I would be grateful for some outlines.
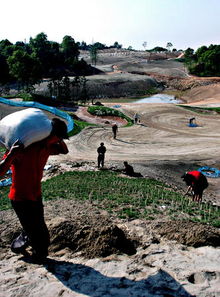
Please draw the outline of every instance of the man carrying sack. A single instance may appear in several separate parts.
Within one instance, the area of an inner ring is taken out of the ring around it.
[[[68,149],[63,139],[68,139],[67,128],[65,122],[55,117],[51,122],[52,128],[51,133],[45,139],[32,143],[26,147],[18,140],[14,142],[10,149],[7,150],[0,164],[0,176],[4,175],[10,167],[12,171],[12,183],[9,194],[12,206],[18,217],[23,229],[22,233],[12,242],[11,248],[13,252],[25,254],[25,249],[29,244],[32,248],[32,254],[30,259],[32,263],[43,263],[46,259],[48,255],[48,247],[50,242],[48,230],[44,220],[44,213],[42,201],[41,186],[41,181],[43,174],[44,167],[50,155],[66,154],[68,153]]]

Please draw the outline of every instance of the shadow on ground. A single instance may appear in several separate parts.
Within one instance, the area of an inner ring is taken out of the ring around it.
[[[91,297],[106,296],[140,296],[157,297],[165,296],[169,297],[173,296],[184,297],[188,297],[193,296],[186,291],[176,280],[163,270],[159,270],[156,274],[148,277],[148,278],[138,281],[131,280],[124,277],[109,277],[104,275],[95,269],[85,265],[79,264],[75,264],[64,261],[50,260],[44,267],[69,289],[77,293],[84,294]]]

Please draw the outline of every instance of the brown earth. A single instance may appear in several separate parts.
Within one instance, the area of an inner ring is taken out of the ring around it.
[[[92,202],[62,201],[45,202],[45,216],[51,235],[50,255],[54,261],[44,267],[32,266],[19,260],[26,260],[12,254],[9,250],[10,241],[21,229],[13,210],[1,212],[0,234],[1,257],[0,270],[2,274],[0,281],[1,289],[0,296],[103,296],[193,296],[210,297],[220,293],[218,284],[220,278],[219,263],[219,245],[220,231],[216,228],[196,223],[178,221],[174,223],[165,218],[151,222],[142,220],[128,221],[119,219],[101,210]],[[218,131],[220,120],[219,114],[197,114],[171,104],[121,104],[119,109],[132,118],[137,111],[142,122],[129,128],[122,127],[125,123],[120,119],[91,117],[82,107],[75,112],[79,118],[101,125],[87,128],[79,134],[70,138],[67,142],[70,151],[67,156],[52,156],[48,163],[54,167],[45,173],[44,179],[68,170],[96,170],[97,147],[102,140],[107,148],[105,168],[121,168],[124,160],[132,164],[136,172],[141,172],[143,176],[160,180],[177,191],[184,192],[186,187],[180,177],[183,172],[206,165],[220,168],[220,157],[219,153],[220,135]],[[220,106],[218,84],[196,85],[186,92],[183,98],[188,104]],[[204,194],[204,201],[220,206],[220,180],[209,178],[209,187]],[[112,138],[111,125],[114,121],[119,124],[119,131],[116,139]],[[190,117],[195,117],[198,127],[190,129],[187,125]],[[0,104],[1,117],[12,111]],[[114,293],[115,288],[120,288],[120,293]],[[96,277],[86,281],[95,272]],[[114,282],[118,277],[120,284]]]
[[[107,148],[106,159],[106,168],[114,166],[122,167],[124,159],[133,165],[135,170],[145,176],[158,179],[169,184],[174,188],[180,191],[184,190],[185,186],[180,177],[186,171],[204,166],[210,166],[219,168],[220,164],[219,151],[220,136],[218,129],[220,118],[218,114],[196,114],[173,104],[127,104],[120,104],[120,110],[132,118],[137,111],[141,118],[141,123],[127,128],[119,128],[117,139],[112,139],[111,125],[100,122],[98,118],[90,116],[92,122],[100,123],[102,127],[90,127],[83,130],[80,134],[73,137],[67,143],[70,150],[70,155],[59,157],[51,157],[50,162],[52,164],[56,163],[59,159],[61,163],[74,162],[86,162],[94,166],[97,156],[96,150],[100,142],[104,142]],[[204,200],[220,205],[220,187],[219,180],[209,178],[210,185],[204,196]],[[188,127],[188,119],[195,116],[198,127],[194,128]],[[88,120],[88,114],[82,115],[83,108],[76,112],[80,118]],[[113,123],[118,120],[112,119]],[[107,106],[114,105],[113,103]]]

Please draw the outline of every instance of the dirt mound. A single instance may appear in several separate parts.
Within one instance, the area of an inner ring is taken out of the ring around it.
[[[220,230],[214,227],[201,224],[201,223],[190,222],[178,221],[172,221],[167,222],[159,223],[154,227],[156,232],[170,240],[174,240],[182,244],[189,246],[197,247],[206,246],[211,246],[215,247],[220,246]]]
[[[123,253],[131,255],[136,253],[136,247],[137,242],[126,237],[124,231],[108,221],[104,221],[101,219],[94,220],[88,224],[88,222],[82,220],[80,221],[72,221],[64,219],[55,219],[50,222],[49,228],[51,236],[51,242],[50,251],[55,253],[63,249],[67,248],[74,252],[80,252],[81,255],[87,258],[101,257],[105,257],[114,254],[119,254]]]

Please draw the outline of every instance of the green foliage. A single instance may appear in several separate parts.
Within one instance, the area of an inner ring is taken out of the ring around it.
[[[212,112],[214,112],[220,114],[220,107],[197,107],[182,105],[177,105],[183,108],[187,109],[191,111],[193,111],[197,113],[204,114],[204,113],[208,114],[212,114]]]
[[[87,50],[90,51],[91,47],[94,46],[99,50],[110,48],[112,48],[121,49],[122,47],[123,46],[116,41],[113,45],[107,46],[106,45],[99,42],[93,43],[94,44],[89,44],[87,45],[85,41],[84,41],[78,43],[79,49],[83,50]]]
[[[91,124],[86,122],[74,119],[74,129],[68,133],[69,137],[70,137],[79,133],[85,128],[89,126],[96,126],[95,124]],[[70,115],[72,114],[70,113],[69,113]]]
[[[163,52],[167,51],[167,49],[159,46],[155,47],[149,51],[156,52]]]
[[[9,40],[5,39],[6,40],[1,40],[0,43],[0,54],[7,58],[8,56],[12,54],[13,50],[13,45]]]
[[[116,173],[108,171],[100,171],[80,172],[74,171],[65,173],[50,179],[42,183],[43,196],[45,200],[62,199],[73,199],[83,201],[90,200],[101,209],[104,209],[122,218],[133,218],[156,219],[160,217],[168,216],[175,219],[182,219],[200,222],[212,225],[216,227],[220,227],[220,208],[206,203],[201,204],[195,203],[177,192],[167,188],[163,183],[150,179],[130,179],[118,176]],[[0,210],[11,208],[10,202],[7,196],[10,187],[1,187],[0,192],[1,197],[0,204]]]
[[[24,51],[20,49],[13,52],[13,53],[7,60],[9,68],[9,73],[15,78],[16,78],[19,83],[23,86],[27,85],[28,86],[33,84],[39,81],[41,77],[40,72],[39,64],[37,60],[33,55],[30,55]]]
[[[197,50],[194,54],[194,51],[190,48],[185,51],[185,62],[187,66],[190,73],[200,76],[220,76],[220,45],[210,45],[209,47],[203,46],[197,49]]]
[[[171,42],[167,42],[166,47],[168,50],[169,52],[172,46],[173,48],[173,44]]]
[[[95,45],[91,45],[89,50],[91,61],[92,64],[96,65],[98,57],[98,49]]]
[[[17,94],[16,97],[18,98],[22,98],[24,102],[25,101],[33,101],[33,95],[32,97],[31,93],[25,92],[21,92]]]
[[[1,68],[0,75],[0,83],[4,84],[8,82],[10,80],[9,69],[9,68],[6,57],[1,54],[0,55],[0,70]]]
[[[11,207],[10,199],[8,198],[9,188],[11,187],[7,186],[4,186],[6,187],[0,187],[0,210],[4,210],[12,208]]]
[[[114,46],[110,46],[117,49],[121,49],[122,47],[121,43],[120,45],[116,40],[113,45]]]
[[[102,50],[106,48],[106,45],[99,42],[95,42],[92,46],[94,47],[98,50]]]
[[[76,61],[78,61],[79,51],[78,44],[74,42],[76,41],[70,36],[66,35],[63,39],[63,40],[61,44],[61,48],[64,56],[64,61],[65,65],[70,67],[72,70],[74,67],[75,60]]]
[[[75,76],[73,80],[71,82],[68,76],[67,76],[56,79],[57,80],[53,79],[48,83],[48,88],[50,93],[50,97],[55,97],[60,100],[67,100],[76,103],[80,101],[84,103],[86,102],[88,98],[87,89],[87,80],[84,76],[80,77],[81,76]]]
[[[184,53],[184,57],[186,64],[190,63],[195,60],[194,50],[191,48],[187,48]]]
[[[115,116],[120,117],[128,121],[128,125],[132,125],[132,120],[127,116],[120,111],[118,110],[103,106],[89,106],[87,111],[93,115],[100,116]]]
[[[62,79],[62,77],[69,75],[91,75],[95,70],[83,60],[78,61],[79,51],[79,44],[75,42],[71,36],[65,36],[61,44],[48,40],[46,34],[42,32],[38,34],[35,38],[30,38],[29,43],[17,42],[13,45],[8,39],[0,41],[0,66],[1,70],[0,77],[0,83],[6,84],[9,83],[14,82],[18,83],[18,87],[24,87],[32,85],[39,82],[44,77],[48,77],[53,80]]]

